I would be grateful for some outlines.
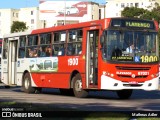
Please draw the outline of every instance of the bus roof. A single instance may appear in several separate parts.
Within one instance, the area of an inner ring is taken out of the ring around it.
[[[136,26],[124,26],[121,25],[120,27],[136,27],[149,29],[153,29],[158,30],[156,21],[149,20],[137,18],[130,18],[122,17],[118,17],[116,18],[107,18],[99,20],[84,22],[80,23],[72,24],[63,25],[54,27],[46,28],[34,30],[33,29],[32,34],[37,34],[42,33],[62,30],[73,29],[88,27],[95,26],[101,26],[103,30],[104,29],[105,29],[109,27],[113,27],[111,23],[112,23],[112,22],[117,20],[121,22],[122,21],[128,21],[133,22],[131,23]],[[151,26],[147,27],[149,26],[145,26],[149,24]],[[136,24],[133,23],[134,22],[136,22]],[[135,25],[140,25],[138,26]]]
[[[57,26],[46,28],[39,29],[35,30],[32,31],[32,34],[38,34],[44,32],[42,33],[46,32],[49,32],[62,30],[73,29],[81,28],[95,26],[99,26],[103,24],[104,24],[104,20],[110,20],[110,18],[106,19],[108,18],[104,19],[91,21],[85,22],[84,22],[73,24],[69,24],[65,25]]]
[[[31,34],[32,31],[28,31],[24,32],[19,32],[8,34],[6,34],[3,36],[4,38],[9,37],[16,37],[20,36],[27,35]]]
[[[155,27],[151,26],[153,27],[149,29],[154,29],[157,30],[158,30],[158,22],[150,20],[135,18],[128,18],[122,17],[119,17],[115,18],[106,18],[104,19],[91,21],[79,23],[74,24],[70,24],[58,26],[51,27],[47,28],[43,28],[30,31],[25,32],[21,32],[9,34],[7,34],[3,36],[4,38],[9,37],[16,37],[26,35],[45,33],[54,31],[58,31],[62,30],[61,31],[69,29],[75,29],[88,27],[97,26],[101,26],[102,28],[103,29],[107,29],[105,28],[111,27],[115,27],[116,25],[114,26],[113,21],[114,21],[118,20],[119,22],[124,21],[137,21],[137,23],[135,25],[139,25],[140,24],[140,27],[141,25],[144,30],[143,24],[140,23],[148,23],[155,25],[153,26]],[[129,26],[123,26],[124,22],[123,24],[119,25],[119,27],[138,27],[139,26],[134,26],[134,22]],[[145,28],[148,29],[150,28],[146,28],[148,27]]]

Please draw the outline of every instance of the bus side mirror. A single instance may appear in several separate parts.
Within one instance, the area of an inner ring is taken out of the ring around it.
[[[103,48],[104,40],[104,35],[102,35],[100,39],[101,48],[102,46]]]

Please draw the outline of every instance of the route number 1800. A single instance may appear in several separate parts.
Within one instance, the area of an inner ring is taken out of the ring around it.
[[[158,61],[158,57],[156,56],[142,56],[141,58],[142,62],[154,62]]]

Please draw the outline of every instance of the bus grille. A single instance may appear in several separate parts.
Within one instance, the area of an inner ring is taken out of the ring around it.
[[[125,78],[131,78],[131,76],[125,75],[117,75],[118,77]],[[144,76],[135,76],[135,78],[147,78],[147,75],[142,75]]]
[[[115,67],[119,70],[149,70],[151,68],[149,67],[128,67],[124,66],[126,67],[122,66],[117,66]]]
[[[123,86],[128,87],[140,87],[144,84],[123,84]]]

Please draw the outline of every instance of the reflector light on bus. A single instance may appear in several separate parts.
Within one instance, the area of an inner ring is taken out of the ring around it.
[[[152,74],[151,77],[154,78],[154,74]]]

